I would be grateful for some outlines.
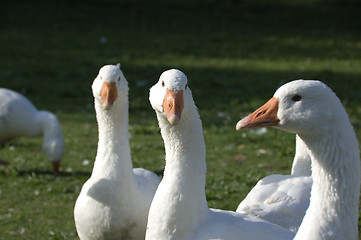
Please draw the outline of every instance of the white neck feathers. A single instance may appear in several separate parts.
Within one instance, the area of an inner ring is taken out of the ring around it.
[[[121,174],[123,179],[126,175],[133,176],[129,142],[128,123],[128,99],[126,94],[119,94],[118,99],[109,110],[105,110],[99,101],[95,98],[95,104],[96,116],[98,123],[99,138],[96,161],[95,162],[92,176],[100,175],[114,178]]]
[[[162,113],[157,114],[162,136],[164,140],[166,155],[166,163],[163,180],[159,186],[152,204],[157,208],[155,216],[150,216],[151,221],[159,222],[158,226],[167,226],[165,228],[170,232],[164,233],[164,239],[169,239],[170,236],[185,239],[190,239],[189,234],[193,232],[192,229],[196,229],[202,221],[205,216],[204,212],[209,210],[206,199],[205,192],[206,169],[205,154],[205,146],[200,117],[195,107],[191,109],[184,109],[182,115],[181,121],[176,125],[171,125]],[[162,232],[159,228],[157,232]]]
[[[311,176],[311,160],[306,146],[302,139],[297,135],[296,136],[296,145],[295,156],[293,162],[291,173],[291,175],[296,176]]]
[[[47,111],[39,111],[36,115],[36,120],[38,132],[41,132],[43,135],[43,142],[42,149],[46,154],[49,161],[60,161],[62,157],[64,148],[64,141],[60,125],[55,115]]]
[[[359,149],[357,139],[347,115],[343,110],[338,118],[335,117],[334,121],[329,129],[322,135],[308,135],[304,134],[300,136],[308,147],[312,162],[312,169],[313,185],[311,193],[311,197],[310,206],[297,233],[295,239],[357,239],[358,229],[358,206],[360,190],[360,164]]]

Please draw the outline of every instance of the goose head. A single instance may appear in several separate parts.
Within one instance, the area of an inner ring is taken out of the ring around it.
[[[55,118],[54,122],[58,126],[53,128],[59,128],[58,131],[54,131],[55,134],[50,134],[50,136],[44,136],[44,140],[43,142],[42,149],[45,153],[48,159],[52,164],[53,166],[53,170],[54,174],[59,174],[60,172],[60,162],[62,159],[65,145],[62,133],[60,130],[60,126],[56,118]]]
[[[99,73],[95,79],[92,85],[92,89],[93,95],[95,99],[103,108],[103,109],[107,110],[111,109],[113,105],[117,102],[122,91],[128,91],[128,85],[126,80],[120,68],[120,64],[116,65],[106,65],[102,67],[99,71]]]
[[[314,80],[295,80],[280,87],[269,101],[254,112],[238,122],[236,126],[237,130],[248,128],[263,127],[272,126],[292,133],[301,134],[321,134],[326,133],[334,127],[333,123],[345,112],[340,101],[330,88],[320,81]]]
[[[189,100],[192,99],[190,90],[187,85],[188,81],[185,74],[179,70],[173,69],[163,72],[161,75],[158,82],[150,89],[150,94],[149,98],[152,108],[159,114],[168,120],[169,124],[176,125],[182,120],[182,115],[187,108],[187,105],[189,105]]]

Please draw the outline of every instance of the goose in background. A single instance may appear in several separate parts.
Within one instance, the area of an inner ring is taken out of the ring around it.
[[[265,177],[258,181],[245,198],[238,206],[236,211],[243,214],[256,216],[271,222],[295,232],[298,230],[309,204],[310,195],[312,184],[310,156],[307,151],[307,148],[301,138],[296,135],[296,150],[291,172],[291,175],[282,175],[276,174]]]
[[[128,127],[128,83],[118,65],[106,65],[101,68],[92,85],[96,115],[98,124],[99,136],[97,153],[91,177],[84,183],[74,208],[74,216],[77,232],[81,240],[102,240],[125,239],[137,240],[144,239],[149,208],[154,194],[160,181],[157,175],[147,170],[140,168],[133,169],[130,151]]]
[[[314,80],[295,80],[280,87],[269,101],[253,113],[239,121],[236,126],[237,130],[247,128],[272,126],[291,133],[297,134],[304,143],[311,159],[313,184],[311,192],[310,204],[294,239],[299,240],[321,240],[337,240],[341,239],[358,240],[359,199],[360,191],[360,158],[359,145],[354,131],[347,114],[341,102],[334,92],[322,82]]]
[[[252,216],[245,216],[236,212],[211,209],[208,206],[205,193],[206,174],[205,145],[200,118],[184,73],[175,69],[171,69],[162,73],[159,80],[150,90],[150,102],[156,113],[165,147],[166,163],[163,178],[156,192],[150,208],[146,236],[146,240],[186,240],[222,239],[229,240],[252,239],[292,239],[294,233],[273,224]]]
[[[14,91],[0,87],[0,143],[4,143],[14,138],[21,137],[27,137],[31,138],[38,137],[43,137],[42,149],[53,166],[53,171],[55,174],[59,174],[60,161],[62,160],[64,149],[64,141],[60,125],[58,119],[53,113],[46,111],[40,111],[24,96]],[[0,164],[7,164],[3,159]]]

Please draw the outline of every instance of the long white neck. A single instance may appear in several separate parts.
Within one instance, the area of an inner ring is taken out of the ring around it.
[[[161,213],[158,213],[159,219],[166,228],[174,232],[173,237],[184,239],[188,239],[192,229],[196,229],[202,221],[205,215],[204,212],[209,211],[206,199],[205,190],[206,173],[205,150],[205,144],[202,129],[202,124],[195,106],[191,109],[183,109],[182,118],[178,125],[171,125],[161,113],[157,113],[159,123],[165,146],[166,158],[166,164],[163,179],[156,193],[153,204],[156,200],[160,211],[165,210]]]
[[[58,120],[55,115],[47,111],[38,111],[37,115],[35,120],[37,125],[36,128],[38,128],[38,132],[41,132],[43,136],[43,143],[42,147],[47,156],[50,161],[59,161],[61,160],[64,148],[64,142],[62,133],[60,125]]]
[[[291,173],[291,175],[296,176],[311,176],[311,159],[308,153],[307,147],[306,146],[302,139],[297,135],[296,136],[296,148]]]
[[[306,239],[310,240],[315,239],[345,239],[354,240],[358,239],[358,208],[360,189],[360,160],[358,143],[354,132],[345,112],[342,117],[334,120],[332,128],[328,129],[326,133],[322,135],[308,135],[304,134],[300,136],[307,146],[311,157],[312,165],[312,169],[313,187],[312,187],[310,204],[302,223],[296,235],[295,239]]]
[[[125,183],[127,178],[132,179],[133,177],[132,166],[129,143],[128,122],[128,98],[126,94],[119,94],[118,98],[111,108],[109,110],[105,110],[97,99],[95,99],[95,104],[96,116],[98,124],[99,137],[97,153],[92,174],[92,177],[97,176],[101,178],[103,177],[115,179],[121,176]]]

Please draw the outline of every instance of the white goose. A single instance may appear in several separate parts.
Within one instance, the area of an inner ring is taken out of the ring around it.
[[[263,106],[237,123],[236,129],[270,126],[274,126],[282,130],[297,134],[305,144],[311,158],[313,183],[309,208],[294,239],[310,240],[315,239],[345,239],[354,240],[358,239],[358,208],[360,189],[360,157],[358,141],[347,114],[340,101],[331,89],[321,82],[312,80],[296,80],[281,86],[270,100]]]
[[[91,176],[83,186],[74,208],[74,215],[77,232],[81,240],[88,240],[95,239],[99,240],[126,239],[144,239],[148,213],[153,196],[160,180],[154,173],[141,168],[133,169],[131,160],[128,129],[128,84],[118,65],[107,65],[101,68],[93,83],[92,88],[95,101],[95,108],[99,131],[99,138],[97,154]]]
[[[8,89],[0,88],[0,143],[3,143],[11,139],[19,137],[43,137],[42,149],[45,153],[48,159],[52,164],[54,173],[58,173],[60,162],[62,159],[64,148],[64,141],[59,122],[55,115],[47,111],[38,111],[36,107],[25,97],[18,93]],[[2,161],[3,165],[6,162]]]
[[[243,201],[239,205],[236,211],[237,212],[248,215],[253,215],[271,222],[295,232],[298,230],[309,204],[310,194],[312,185],[311,168],[310,156],[304,143],[300,137],[296,135],[296,151],[291,172],[291,175],[282,175],[276,174],[265,177],[258,181],[256,185],[251,190]]]
[[[205,192],[206,169],[205,152],[205,144],[202,131],[202,124],[190,90],[187,84],[187,78],[181,71],[173,69],[164,72],[157,83],[150,90],[150,102],[156,113],[164,142],[166,155],[166,163],[163,178],[156,192],[149,212],[146,236],[147,240],[181,240],[225,239],[229,240],[250,239],[292,239],[293,233],[278,226],[256,218],[229,211],[225,211],[208,208]]]

